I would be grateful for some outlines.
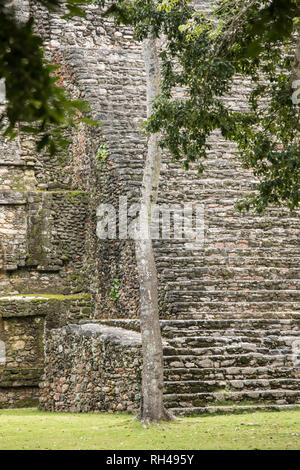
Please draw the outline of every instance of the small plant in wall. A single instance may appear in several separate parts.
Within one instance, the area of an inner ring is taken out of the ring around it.
[[[112,300],[115,301],[119,299],[120,295],[120,281],[118,279],[114,279],[113,283],[113,287],[111,289],[110,294],[109,294]]]
[[[98,169],[102,169],[108,156],[108,148],[106,143],[102,143],[98,148],[96,155],[96,158]]]

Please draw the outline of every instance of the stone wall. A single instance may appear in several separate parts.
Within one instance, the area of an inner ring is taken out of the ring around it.
[[[1,342],[5,345],[2,354],[0,365],[0,408],[9,406],[18,407],[34,405],[38,403],[38,386],[43,368],[43,342],[45,323],[45,312],[39,308],[34,312],[30,309],[30,322],[25,314],[15,302],[14,308],[8,298],[5,303],[1,298],[0,305],[0,334]]]
[[[99,283],[95,251],[95,208],[97,197],[97,168],[94,156],[100,139],[98,131],[82,124],[77,128],[65,132],[71,143],[67,149],[51,157],[46,152],[36,153],[34,137],[21,134],[12,143],[2,138],[0,145],[0,340],[5,345],[6,355],[0,365],[0,406],[20,406],[17,404],[36,402],[39,394],[38,385],[43,368],[44,352],[43,342],[45,333],[51,329],[94,316],[94,303]],[[60,66],[58,73],[60,84],[65,85],[72,97],[77,98],[81,92],[73,80],[58,51],[52,51],[48,48],[48,58]],[[32,3],[15,1],[19,21],[25,20],[31,11]],[[49,22],[41,10],[36,26]]]
[[[54,327],[58,327],[72,321],[78,321],[91,316],[92,312],[92,303],[88,294],[82,295],[78,294],[70,295],[20,295],[0,297],[0,339],[5,348],[0,365],[0,408],[10,406],[14,407],[37,404],[39,395],[38,387],[43,370],[44,360],[44,346],[45,332]]]
[[[141,45],[134,41],[131,27],[116,27],[111,19],[101,17],[102,10],[94,6],[86,6],[86,18],[75,18],[67,21],[54,14],[48,14],[42,8],[33,6],[37,31],[44,39],[47,52],[50,58],[60,64],[63,84],[73,93],[75,92],[82,98],[87,100],[91,105],[93,117],[99,119],[102,124],[98,136],[95,130],[91,129],[91,135],[85,139],[87,144],[93,140],[94,134],[97,139],[97,145],[106,144],[108,149],[107,158],[97,163],[95,158],[97,147],[90,157],[96,164],[96,169],[92,174],[87,164],[86,180],[91,182],[89,189],[91,210],[96,224],[96,210],[99,203],[112,203],[116,209],[119,204],[119,196],[127,196],[130,203],[138,200],[141,175],[140,170],[145,154],[145,139],[141,132],[141,125],[146,115],[145,86],[145,72]],[[125,316],[138,317],[139,295],[135,264],[134,247],[132,241],[125,240],[113,242],[98,239],[95,246],[96,274],[92,282],[97,304],[96,316],[100,318],[111,316],[118,318]],[[115,278],[121,282],[120,296],[117,302],[111,299],[110,294]],[[90,229],[95,231],[91,224]]]
[[[54,411],[86,412],[91,411],[123,411],[132,412],[137,411],[140,401],[141,363],[141,339],[139,333],[116,328],[101,326],[94,324],[84,324],[80,325],[72,325],[59,329],[54,329],[48,334],[45,351],[46,355],[44,378],[41,387],[40,407],[45,410]]]

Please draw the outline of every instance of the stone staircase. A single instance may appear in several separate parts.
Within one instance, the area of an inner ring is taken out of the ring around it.
[[[179,163],[172,163],[168,155],[164,155],[158,203],[177,204],[192,202],[203,204],[205,222],[204,247],[197,250],[187,250],[182,240],[155,240],[154,245],[159,278],[162,327],[163,336],[168,342],[165,351],[166,404],[178,414],[198,413],[207,411],[258,408],[283,408],[300,404],[300,371],[293,345],[299,340],[300,288],[300,236],[299,213],[290,214],[287,210],[272,208],[265,214],[239,214],[234,208],[234,203],[255,188],[256,181],[251,172],[243,169],[237,160],[233,146],[214,134],[211,139],[212,149],[205,164],[205,171],[201,176],[194,167],[186,173]],[[127,28],[112,39],[112,30],[108,20],[104,26],[107,35],[98,37],[99,44],[68,44],[67,37],[59,38],[67,67],[71,69],[76,82],[102,122],[102,133],[109,146],[109,162],[113,170],[103,176],[109,181],[102,186],[104,200],[117,202],[116,196],[127,194],[134,201],[138,200],[145,150],[145,141],[140,133],[140,125],[145,115],[145,82],[143,56]],[[110,279],[103,280],[109,287],[102,297],[100,309],[102,321],[107,324],[134,329],[138,328],[137,314],[130,310],[132,297],[136,290],[136,281],[130,284],[132,260],[118,261],[123,249],[121,245],[116,256],[118,264]],[[105,305],[110,287],[109,282],[116,276],[121,276],[123,296],[119,301],[119,310],[114,311],[115,305]],[[233,97],[232,104],[238,111],[242,104],[240,89],[237,96]],[[108,262],[113,265],[114,261],[111,257]],[[120,264],[127,268],[120,271]]]
[[[300,375],[299,358],[291,346],[296,342],[300,343],[300,334],[298,314],[287,315],[283,318],[277,318],[276,312],[271,312],[265,317],[261,314],[254,318],[242,317],[242,311],[239,318],[222,318],[160,320],[164,344],[165,405],[177,415],[190,415],[204,413],[241,411],[267,409],[278,410],[292,408],[300,405]],[[104,325],[115,326],[131,330],[139,330],[139,320],[112,320],[101,320]]]
[[[277,319],[242,319],[208,320],[182,320],[162,322],[163,335],[168,338],[168,346],[164,348],[166,404],[177,414],[189,414],[224,410],[272,407],[278,409],[300,403],[300,370],[294,367],[291,349],[291,343],[300,338],[299,321],[292,319],[285,320]]]
[[[191,169],[185,176],[171,165],[171,170],[162,177],[162,193],[168,200],[178,200],[180,188],[188,188],[184,195],[184,201],[192,199],[204,205],[205,223],[204,247],[199,250],[187,250],[181,240],[155,241],[156,259],[159,273],[160,285],[164,286],[162,318],[162,332],[168,343],[164,350],[165,366],[165,403],[176,414],[189,415],[210,412],[227,412],[260,409],[284,409],[300,405],[300,277],[299,214],[272,208],[262,215],[237,213],[234,208],[235,201],[243,196],[247,187],[255,181],[231,158],[227,158],[229,148],[220,150],[220,144],[216,143],[216,152],[226,152],[223,161],[224,170],[219,170],[216,159],[208,161],[207,169],[201,178]],[[233,175],[229,180],[227,174]]]
[[[236,213],[234,203],[255,188],[256,181],[251,172],[243,169],[237,160],[234,147],[215,134],[212,138],[212,149],[205,165],[206,171],[200,176],[195,167],[187,172],[181,169],[180,163],[170,163],[169,155],[164,157],[159,199],[159,203],[177,203],[194,202],[203,204],[205,221],[204,246],[197,250],[188,250],[182,240],[155,240],[154,245],[159,279],[162,334],[167,343],[164,350],[165,364],[165,403],[177,414],[183,414],[268,408],[273,409],[286,409],[300,404],[300,320],[300,236],[299,214],[273,208],[263,215]],[[145,116],[145,78],[143,56],[128,27],[117,31],[109,19],[102,19],[95,14],[92,7],[87,7],[87,18],[67,23],[52,14],[43,24],[43,16],[37,11],[39,19],[36,23],[39,32],[45,36],[50,50],[54,48],[81,95],[90,102],[95,115],[103,124],[101,129],[103,141],[108,143],[109,155],[107,166],[99,170],[101,201],[117,203],[119,195],[127,194],[134,200],[138,198],[146,145],[139,128]],[[116,241],[115,258],[105,249],[96,255],[101,260],[98,274],[101,294],[100,317],[104,323],[129,329],[138,329],[138,303],[131,302],[138,290],[133,273],[135,262],[132,255],[126,256],[126,246]],[[109,298],[112,280],[117,277],[122,280],[122,294],[116,306]],[[240,110],[243,91],[241,87],[231,105]]]

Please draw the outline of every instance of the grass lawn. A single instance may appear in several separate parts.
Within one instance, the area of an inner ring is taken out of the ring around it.
[[[41,412],[36,409],[0,410],[0,450],[23,449],[36,449],[67,450],[71,449],[110,450],[168,450],[237,449],[277,449],[300,450],[300,409],[294,410],[278,412],[261,412],[227,415],[210,415],[188,418],[181,418],[171,423],[144,428],[139,422],[132,421],[132,415],[120,414],[116,415],[106,414],[83,414],[49,413]]]

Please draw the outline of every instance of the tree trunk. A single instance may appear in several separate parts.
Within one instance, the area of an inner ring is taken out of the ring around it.
[[[161,152],[158,145],[159,135],[150,135],[148,139],[148,147],[144,170],[141,194],[140,224],[135,243],[137,264],[140,286],[140,317],[143,355],[142,394],[141,407],[138,418],[146,422],[172,419],[172,414],[165,410],[163,403],[163,389],[164,385],[163,374],[163,349],[159,319],[158,298],[158,285],[157,274],[151,236],[151,221],[157,199],[161,160]],[[144,41],[144,55],[146,67],[147,85],[147,113],[149,118],[151,114],[153,100],[160,90],[160,70],[156,38],[150,37]]]

